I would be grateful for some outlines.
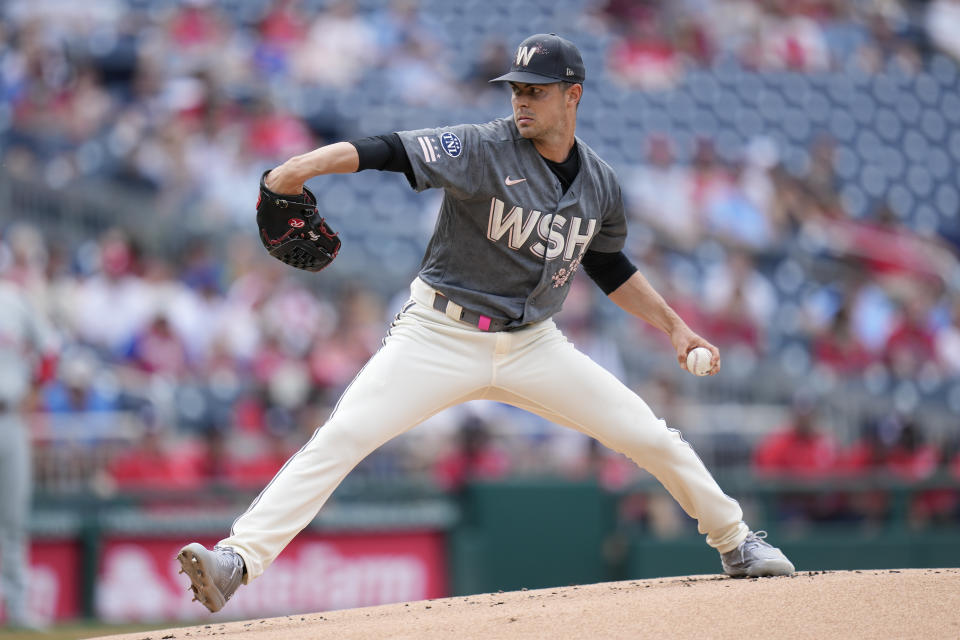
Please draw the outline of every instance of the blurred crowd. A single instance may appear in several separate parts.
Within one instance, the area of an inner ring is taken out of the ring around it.
[[[327,141],[381,132],[360,129],[346,95],[379,104],[439,108],[488,103],[505,112],[507,96],[487,87],[486,80],[502,72],[513,43],[487,24],[463,51],[451,23],[484,7],[469,2],[445,12],[421,2],[117,2],[8,2],[0,22],[0,157],[5,178],[65,193],[79,183],[134,194],[170,216],[171,226],[195,216],[249,223],[257,179],[265,167]],[[338,278],[335,266],[320,279],[306,279],[264,256],[251,234],[192,239],[174,252],[157,250],[136,235],[132,217],[73,242],[24,211],[1,212],[0,277],[17,283],[61,337],[58,366],[31,397],[41,487],[68,490],[79,478],[100,490],[193,487],[214,483],[253,488],[263,485],[318,424],[378,344],[403,292],[383,293],[374,281]],[[726,369],[758,377],[764,362],[822,390],[857,379],[875,396],[895,395],[897,411],[861,416],[852,436],[816,426],[807,407],[795,406],[791,425],[745,444],[746,460],[757,472],[801,477],[880,472],[919,481],[943,472],[960,476],[954,442],[930,436],[915,411],[927,393],[960,412],[960,299],[957,295],[958,237],[914,228],[887,202],[854,216],[837,174],[845,152],[828,133],[812,138],[801,170],[787,170],[775,146],[759,137],[733,155],[719,153],[714,138],[701,135],[688,154],[668,132],[645,131],[640,160],[619,168],[631,223],[629,253],[688,323],[723,349]],[[549,19],[570,8],[570,28],[596,37],[605,75],[627,91],[664,91],[692,71],[731,63],[750,71],[919,73],[934,52],[960,57],[960,2],[687,0],[671,2],[608,0],[539,7]],[[425,473],[452,491],[472,477],[494,478],[521,471],[598,474],[611,487],[624,487],[636,474],[621,458],[580,440],[574,456],[531,459],[543,432],[532,426],[529,447],[505,446],[502,426],[523,422],[510,412],[482,421],[469,412],[457,415],[441,440],[420,448],[387,448],[364,463],[370,473]],[[581,276],[559,321],[577,345],[629,380],[671,363],[668,343],[640,322],[610,321],[597,289]],[[956,513],[953,493],[917,508],[939,514]],[[493,18],[516,8],[494,3]]]
[[[264,167],[324,142],[357,134],[352,100],[337,100],[347,90],[367,80],[377,89],[371,98],[401,104],[452,104],[473,100],[464,89],[473,80],[470,70],[456,76],[449,67],[444,31],[414,0],[396,0],[361,13],[350,0],[312,3],[289,0],[230,4],[202,1],[138,3],[115,0],[86,5],[60,2],[5,2],[0,31],[0,134],[4,166],[11,175],[39,178],[54,189],[97,179],[158,200],[166,211],[204,211],[204,215],[229,219],[249,207],[251,188]],[[507,58],[504,50],[498,50],[497,65]]]
[[[955,286],[958,246],[945,237],[918,233],[905,224],[885,204],[866,218],[854,218],[841,201],[831,138],[820,138],[812,144],[810,169],[796,176],[769,161],[763,149],[747,150],[742,161],[720,161],[710,141],[700,139],[692,164],[676,164],[668,138],[653,136],[648,141],[648,161],[627,177],[624,188],[631,214],[645,227],[656,231],[656,242],[640,235],[633,250],[645,259],[669,300],[692,322],[721,344],[742,346],[759,356],[771,349],[769,332],[799,335],[807,345],[815,367],[828,377],[858,375],[876,366],[898,379],[953,379],[960,373],[957,325],[960,309]],[[817,279],[815,270],[799,263],[814,260],[828,275]],[[791,258],[793,248],[805,245],[804,257]],[[683,256],[700,255],[699,261],[685,262]]]
[[[956,2],[938,0],[930,3],[893,1],[807,0],[736,1],[692,0],[671,3],[610,0],[603,5],[603,14],[618,37],[608,53],[611,72],[625,84],[647,88],[660,88],[671,85],[690,67],[709,66],[724,58],[736,60],[747,69],[816,72],[832,70],[871,73],[893,66],[913,74],[921,69],[923,55],[933,47],[956,53],[957,37],[949,26],[957,11]]]
[[[752,455],[752,466],[756,474],[764,478],[801,484],[829,479],[835,486],[840,479],[841,488],[819,494],[785,492],[778,502],[779,517],[788,522],[861,520],[876,525],[888,518],[896,500],[901,500],[902,517],[913,526],[928,526],[954,521],[960,514],[960,490],[938,484],[960,477],[960,455],[955,442],[947,448],[931,442],[918,422],[910,417],[888,416],[864,422],[860,435],[850,442],[843,442],[821,423],[814,402],[802,397],[794,402],[789,420],[759,441]],[[925,483],[931,487],[905,497],[889,490],[899,484],[908,486],[917,483]],[[843,492],[843,482],[870,477],[868,485],[860,484],[857,491]]]
[[[4,2],[0,33],[0,155],[9,174],[41,179],[53,189],[97,179],[156,196],[169,211],[200,211],[227,219],[246,209],[251,185],[263,167],[325,141],[381,132],[357,129],[356,101],[438,108],[499,102],[504,96],[485,81],[500,73],[514,43],[487,22],[516,8],[498,4],[485,12],[480,2],[441,8],[411,0],[359,4],[349,0],[230,3],[196,0],[177,2],[102,1],[92,4],[45,1]],[[539,8],[547,22],[566,11],[573,18],[561,24],[582,34],[584,44],[601,42],[606,74],[631,88],[656,89],[672,85],[688,70],[732,59],[752,69],[876,71],[894,65],[907,72],[920,70],[922,56],[932,50],[959,53],[956,2],[809,0],[759,2],[755,0],[687,0],[680,2],[607,0],[602,2],[572,1]]]
[[[235,243],[224,262],[201,243],[187,248],[175,259],[143,254],[124,232],[114,228],[76,248],[47,243],[36,227],[21,223],[10,227],[0,253],[1,277],[21,285],[38,312],[50,320],[61,344],[55,374],[40,387],[31,404],[43,419],[33,425],[38,442],[65,448],[62,455],[52,457],[47,471],[51,485],[72,481],[86,470],[69,468],[84,463],[83,451],[97,450],[110,459],[111,445],[150,436],[143,443],[155,463],[129,462],[116,469],[115,479],[161,487],[217,480],[253,485],[270,478],[302,433],[322,423],[322,411],[329,408],[362,364],[378,348],[384,326],[384,300],[360,287],[320,293],[285,271],[283,264],[262,257],[252,244]],[[179,435],[189,436],[177,445],[176,468],[156,462],[164,446],[170,447]],[[228,459],[246,439],[249,448],[241,469]]]

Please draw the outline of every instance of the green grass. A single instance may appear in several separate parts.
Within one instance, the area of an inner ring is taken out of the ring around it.
[[[79,622],[54,626],[44,632],[32,632],[8,629],[0,626],[0,640],[78,640],[102,636],[150,631],[176,626],[176,623],[165,623],[113,625],[96,622]]]

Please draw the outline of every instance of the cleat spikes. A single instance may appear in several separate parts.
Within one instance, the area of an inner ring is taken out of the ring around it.
[[[243,576],[243,562],[239,555],[229,549],[216,548],[208,550],[198,543],[191,543],[181,550],[178,558],[184,573],[190,578],[193,601],[199,602],[212,612],[218,612],[241,584]]]

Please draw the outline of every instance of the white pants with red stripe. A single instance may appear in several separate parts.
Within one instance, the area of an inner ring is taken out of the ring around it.
[[[231,535],[218,544],[236,549],[246,563],[248,580],[260,576],[291,540],[312,520],[345,476],[364,458],[380,446],[448,407],[472,400],[484,399],[507,403],[579,431],[624,454],[654,475],[697,523],[708,543],[722,553],[738,546],[748,533],[739,504],[725,495],[690,446],[651,411],[645,402],[616,378],[573,347],[550,320],[509,332],[486,333],[432,309],[433,290],[417,278],[411,286],[412,298],[390,330],[382,348],[367,363],[341,397],[330,418],[288,462],[232,527]]]

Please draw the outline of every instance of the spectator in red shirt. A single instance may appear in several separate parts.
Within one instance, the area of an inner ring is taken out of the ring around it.
[[[651,13],[639,18],[630,25],[629,31],[625,37],[613,43],[608,55],[608,67],[613,78],[624,86],[650,90],[666,89],[672,87],[678,80],[683,70],[682,62],[674,44],[664,34],[664,29],[658,14]]]
[[[203,449],[196,458],[196,470],[203,483],[214,485],[223,485],[229,483],[234,475],[235,465],[231,455],[228,438],[223,429],[213,427],[206,430],[203,434]]]
[[[922,427],[912,420],[906,420],[897,416],[890,416],[877,425],[867,429],[859,441],[853,444],[844,456],[842,467],[845,471],[856,474],[882,474],[910,484],[928,479],[934,475],[939,468],[942,455],[938,447],[926,442]],[[955,490],[935,488],[914,493],[910,503],[910,520],[916,526],[922,526],[933,520],[950,517],[960,502],[960,498]],[[888,515],[890,507],[890,493],[884,489],[857,492],[851,495],[851,505],[859,515],[878,522]],[[960,473],[960,458],[954,462],[955,471]]]
[[[873,361],[873,356],[865,345],[854,332],[851,325],[849,308],[843,307],[835,315],[831,323],[814,338],[813,347],[814,356],[817,363],[826,367],[840,375],[859,374]]]
[[[119,490],[153,490],[183,488],[195,486],[199,483],[195,460],[192,456],[172,455],[167,451],[163,433],[158,428],[149,428],[140,442],[131,449],[117,456],[108,466],[107,473]]]
[[[295,115],[276,106],[267,98],[261,100],[255,105],[253,114],[247,130],[246,145],[249,151],[259,159],[270,160],[283,157],[294,151],[314,147],[314,140],[312,134],[304,122]]]
[[[455,450],[438,460],[434,467],[434,476],[437,483],[446,490],[455,491],[462,489],[468,481],[477,479],[490,480],[504,477],[509,471],[509,459],[503,451],[491,444],[488,425],[479,418],[472,416],[467,418],[461,426],[459,431]]]
[[[866,476],[883,472],[889,454],[889,444],[883,435],[888,429],[881,423],[871,420],[863,425],[860,437],[843,452],[839,460],[838,471],[851,477]],[[845,499],[848,512],[854,519],[880,524],[889,512],[890,496],[886,489],[862,490],[848,492]]]
[[[888,454],[888,445],[881,436],[881,426],[873,421],[869,421],[862,427],[860,437],[845,450],[840,457],[838,468],[843,473],[853,475],[860,475],[879,472],[884,468]]]
[[[797,480],[807,480],[823,478],[836,472],[838,459],[838,446],[833,436],[821,430],[818,424],[813,399],[804,396],[794,399],[789,423],[784,427],[771,433],[760,442],[754,453],[752,466],[758,475]],[[777,504],[780,518],[789,522],[802,523],[811,520],[819,521],[832,520],[845,517],[843,495],[831,492],[796,492],[786,491],[778,496]]]
[[[798,478],[813,478],[825,476],[835,471],[838,458],[837,445],[832,435],[821,431],[816,422],[815,409],[810,399],[798,399],[793,403],[791,419],[788,425],[767,435],[758,445],[753,455],[753,464],[755,471],[761,474],[786,476]]]
[[[922,427],[912,420],[907,420],[902,425],[897,443],[893,446],[886,461],[886,470],[909,483],[923,481],[934,475],[939,468],[941,453],[938,447],[926,441]],[[958,496],[954,490],[947,488],[932,488],[914,494],[910,504],[910,521],[915,526],[923,526],[929,523],[952,515],[958,503]]]
[[[917,300],[904,305],[900,319],[888,339],[884,348],[884,355],[888,365],[894,374],[904,378],[914,377],[926,363],[936,363],[936,352],[934,335],[926,322],[926,307]]]
[[[178,377],[187,372],[188,366],[188,355],[184,341],[176,333],[165,314],[161,313],[155,316],[148,326],[141,331],[135,336],[128,355],[133,364],[146,373],[155,374],[163,374]]]
[[[211,45],[221,37],[221,32],[227,26],[222,23],[214,10],[198,4],[183,6],[176,10],[168,26],[170,38],[177,47],[189,49],[206,45]]]
[[[911,481],[920,481],[928,478],[936,472],[939,463],[940,453],[936,447],[926,442],[922,429],[912,420],[906,422],[902,425],[897,442],[892,448],[887,457],[885,466],[888,471],[901,478]]]
[[[761,329],[755,324],[748,311],[748,306],[743,285],[736,285],[722,307],[715,310],[705,319],[705,325],[708,333],[717,344],[728,347],[734,345],[748,348],[752,353],[759,353],[762,349],[762,342]]]
[[[291,49],[304,39],[306,31],[306,25],[302,15],[294,0],[280,0],[269,7],[258,25],[258,29],[262,40],[272,45],[287,49]]]

